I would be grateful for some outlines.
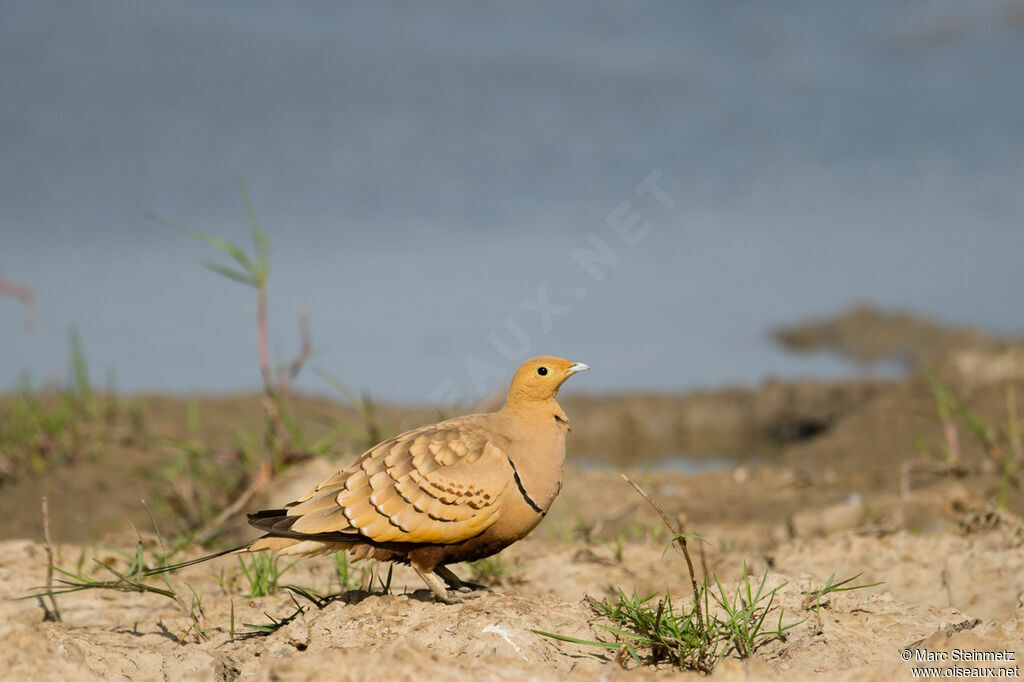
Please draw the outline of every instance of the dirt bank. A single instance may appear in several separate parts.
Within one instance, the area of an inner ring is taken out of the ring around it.
[[[101,564],[124,571],[141,534],[149,558],[161,547],[141,498],[145,497],[166,539],[206,522],[247,484],[246,468],[263,437],[260,397],[97,396],[68,408],[60,395],[41,396],[37,414],[50,419],[28,440],[6,437],[0,455],[0,666],[11,679],[130,679],[265,680],[331,678],[573,679],[664,678],[682,674],[664,663],[642,667],[617,651],[552,640],[534,630],[589,640],[615,639],[587,598],[670,593],[680,605],[692,591],[684,562],[667,547],[671,533],[616,472],[627,469],[689,534],[698,579],[719,577],[729,594],[747,571],[776,592],[767,621],[789,625],[784,637],[766,639],[744,660],[731,648],[712,676],[721,679],[911,679],[901,652],[1010,651],[1024,655],[1024,497],[1020,482],[1024,388],[1024,353],[1015,341],[979,342],[973,331],[955,330],[927,348],[927,368],[901,379],[779,383],[678,395],[567,396],[563,403],[574,426],[563,492],[540,528],[488,566],[456,567],[457,573],[495,582],[493,590],[453,607],[432,602],[416,576],[398,567],[385,594],[386,572],[343,573],[329,558],[300,562],[286,569],[276,592],[256,598],[236,557],[187,568],[171,578],[178,602],[161,595],[89,590],[59,597],[62,622],[43,622],[43,602],[20,599],[46,579],[39,496],[48,495],[58,566],[104,580],[112,576]],[[300,495],[371,441],[445,415],[421,408],[375,405],[370,417],[333,400],[298,396],[286,404],[296,428],[287,467],[246,508],[273,507]],[[719,456],[713,468],[698,475],[663,466],[665,456]],[[806,593],[834,577],[870,586],[808,602]],[[3,424],[30,424],[14,397],[0,400]],[[253,536],[239,514],[214,546]],[[818,325],[801,344],[838,335],[846,346],[860,347],[853,336]],[[923,329],[900,317],[889,350]],[[325,597],[315,603],[281,587],[299,585]],[[292,617],[269,634],[253,627]],[[202,553],[191,545],[179,559]]]
[[[203,594],[199,621],[209,639],[201,642],[190,631],[191,619],[171,601],[158,595],[84,592],[59,597],[63,623],[42,622],[42,608],[33,601],[14,601],[44,580],[45,551],[38,542],[13,540],[0,543],[0,634],[4,642],[0,663],[13,679],[129,679],[265,680],[317,678],[329,670],[336,679],[421,679],[427,675],[456,679],[614,679],[625,673],[614,652],[549,639],[532,631],[540,630],[583,639],[612,639],[584,598],[667,589],[680,596],[689,592],[681,559],[673,553],[663,554],[665,536],[652,540],[647,511],[637,508],[624,543],[582,539],[581,530],[564,510],[530,538],[502,554],[510,569],[492,591],[454,607],[434,603],[408,569],[397,569],[388,594],[348,591],[310,609],[270,635],[257,634],[242,623],[264,624],[292,613],[295,607],[287,591],[260,598],[248,598],[237,562],[229,557],[182,571],[172,581],[181,591],[187,583]],[[793,626],[784,639],[768,642],[745,662],[730,657],[715,670],[715,679],[811,679],[822,673],[843,679],[910,679],[910,665],[899,658],[903,648],[1024,652],[1024,530],[1019,521],[967,496],[967,511],[955,512],[944,489],[912,492],[910,500],[884,500],[890,518],[857,520],[845,528],[798,538],[786,532],[760,538],[740,520],[719,519],[691,525],[709,540],[703,562],[727,583],[740,579],[744,563],[758,576],[767,569],[767,587],[780,587],[771,615]],[[833,573],[842,578],[860,574],[857,583],[885,581],[881,586],[829,595],[817,609],[805,609],[805,589],[823,584]],[[328,558],[303,562],[286,572],[287,581],[329,593],[332,565]],[[897,507],[932,506],[942,526],[923,533],[896,527]],[[617,491],[616,504],[630,504],[631,492],[612,475],[592,473],[573,479],[575,487],[597,488],[602,497]],[[663,498],[675,484],[678,502],[712,482],[696,477],[660,485]],[[664,665],[633,670],[630,678],[658,679],[674,672]],[[66,544],[60,551],[66,562],[81,550]],[[99,558],[117,562],[115,553],[100,549]]]

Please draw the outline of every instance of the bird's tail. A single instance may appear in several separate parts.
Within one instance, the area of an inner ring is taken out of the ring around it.
[[[146,577],[170,572],[207,561],[229,554],[248,550],[251,544],[250,542],[240,546],[224,550],[195,559],[179,563],[148,570],[143,573]]]
[[[283,520],[294,522],[299,517],[288,517],[285,509],[262,510],[248,515],[249,523],[262,530],[272,531],[253,541],[195,559],[146,571],[142,575],[151,576],[170,572],[233,553],[273,550],[288,555],[315,556],[350,548],[354,533],[324,533],[316,535],[289,533],[290,522],[282,529],[273,528],[274,524]]]

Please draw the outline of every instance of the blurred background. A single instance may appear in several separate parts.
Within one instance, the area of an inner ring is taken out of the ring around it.
[[[26,370],[35,382],[62,380],[68,369],[68,330],[76,326],[95,378],[128,391],[227,391],[257,388],[253,291],[203,269],[200,259],[221,257],[207,246],[146,218],[147,210],[248,247],[249,234],[234,178],[241,175],[271,242],[270,337],[273,358],[286,361],[298,349],[297,315],[309,311],[313,346],[312,364],[388,400],[423,403],[445,395],[475,399],[495,389],[523,356],[552,353],[586,362],[595,368],[573,388],[671,390],[801,376],[841,378],[859,370],[836,355],[792,356],[773,344],[769,332],[776,325],[866,302],[1005,333],[1020,331],[1020,261],[1024,246],[1024,93],[1017,73],[1024,60],[1024,3],[910,1],[730,3],[521,2],[486,8],[474,2],[341,4],[324,2],[123,3],[38,0],[0,3],[0,277],[31,287],[36,297],[36,325],[26,330],[16,299],[0,296],[0,388],[11,389]],[[627,200],[644,237],[631,247],[607,223]],[[572,256],[605,244],[600,281]],[[673,207],[635,188],[653,173]],[[296,387],[304,392],[330,390],[314,373],[305,372]]]
[[[582,594],[675,594],[684,574],[665,550],[666,527],[618,476],[628,470],[679,525],[699,536],[702,573],[737,580],[769,570],[793,591],[852,576],[900,601],[852,602],[808,622],[773,661],[780,671],[845,669],[893,642],[938,642],[965,626],[971,638],[998,622],[1019,642],[1024,600],[1024,331],[1021,266],[1024,246],[1024,0],[906,0],[730,2],[517,2],[353,3],[251,0],[152,2],[0,1],[0,554],[12,569],[0,575],[0,603],[42,580],[42,547],[1,543],[7,537],[84,544],[57,557],[64,567],[111,547],[90,575],[104,578],[144,533],[150,567],[253,538],[243,514],[296,500],[367,448],[409,428],[500,404],[502,385],[525,357],[552,353],[591,365],[559,397],[573,425],[561,495],[520,553],[505,554],[487,578],[543,600],[556,593],[585,610]],[[268,358],[286,364],[300,352],[300,314],[307,311],[312,351],[294,381],[263,378],[257,350],[256,291],[203,266],[235,267],[229,255],[167,223],[181,224],[254,251],[240,179],[270,245]],[[123,631],[116,657],[139,651],[120,598],[75,610],[109,614],[92,629],[107,647]],[[246,565],[217,564],[221,624],[232,623]],[[349,591],[348,563],[298,566],[288,579],[311,586],[315,570],[338,579],[327,590]],[[55,660],[56,635],[35,631],[42,648],[13,647],[35,666]],[[218,672],[256,669],[218,653]],[[184,662],[161,617],[159,640]],[[951,626],[950,606],[975,619]]]

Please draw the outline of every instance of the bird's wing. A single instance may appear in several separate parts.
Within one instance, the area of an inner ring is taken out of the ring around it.
[[[300,500],[289,505],[286,510],[289,533],[304,535],[357,533],[375,542],[454,543],[476,536],[497,520],[502,499],[515,476],[508,458],[509,438],[490,430],[480,416],[469,416],[410,431],[380,444],[365,453],[354,463],[323,482]]]

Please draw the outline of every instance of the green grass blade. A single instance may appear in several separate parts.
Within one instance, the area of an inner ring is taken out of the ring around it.
[[[93,394],[92,386],[88,371],[88,367],[80,337],[77,328],[73,327],[70,332],[71,361],[73,376],[73,389],[85,408],[90,406]]]
[[[264,232],[260,227],[257,215],[251,197],[248,192],[243,178],[238,174],[235,179],[240,198],[244,208],[252,236],[257,267],[265,276],[265,271],[269,264],[270,250],[269,242]]]
[[[254,278],[250,275],[207,259],[203,259],[199,262],[206,268],[220,275],[248,286],[256,287],[257,284]]]
[[[597,624],[597,627],[623,638],[644,641],[648,639],[646,636],[605,625]]]
[[[613,642],[604,642],[589,640],[585,640],[539,630],[531,629],[531,632],[557,640],[571,643],[591,646],[595,646],[607,649],[619,649],[623,645]]]
[[[197,230],[181,223],[167,219],[151,211],[146,211],[146,217],[169,228],[186,234],[230,255],[243,269],[251,274],[255,274],[258,270],[252,262],[238,246],[228,241],[210,234]]]

